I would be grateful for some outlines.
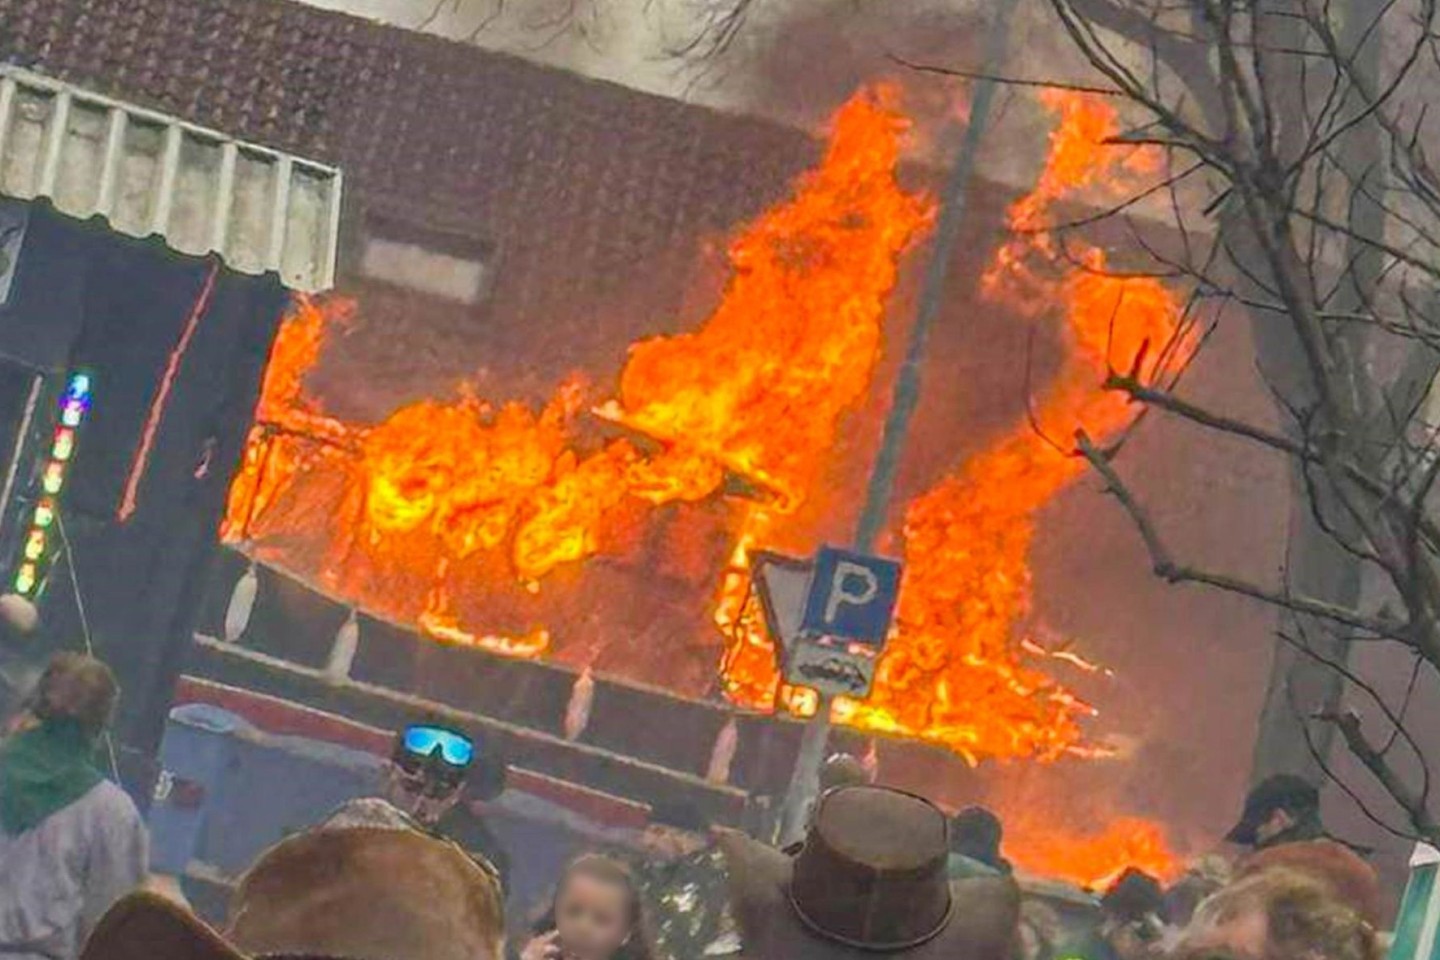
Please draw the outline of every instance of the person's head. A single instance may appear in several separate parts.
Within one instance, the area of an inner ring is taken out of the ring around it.
[[[1231,842],[1256,848],[1263,848],[1297,837],[1306,838],[1319,823],[1320,800],[1317,788],[1304,778],[1290,774],[1276,774],[1261,781],[1246,796],[1242,816],[1225,838]]]
[[[972,806],[962,810],[951,819],[949,841],[952,852],[997,868],[1000,864],[1003,829],[1001,821],[992,811],[980,806]]]
[[[640,844],[650,856],[664,860],[682,858],[705,848],[709,843],[709,823],[702,812],[692,803],[685,801],[670,801],[656,804],[652,809],[651,816],[640,838]]]
[[[183,906],[152,891],[129,893],[108,910],[89,935],[81,955],[84,960],[259,960],[272,957],[313,958],[383,958],[387,960],[504,960],[504,898],[499,878],[455,844],[416,830],[404,816],[377,811],[380,801],[370,800],[356,818],[333,818],[326,826],[292,835],[262,853],[239,880],[223,928],[212,928]]]
[[[826,759],[819,773],[819,789],[822,794],[842,787],[867,785],[870,781],[870,776],[862,761],[851,754],[845,753],[836,753]]]
[[[63,721],[73,721],[90,737],[99,737],[109,724],[119,695],[118,685],[112,672],[105,664],[95,658],[76,653],[65,652],[54,655],[44,670],[26,704],[26,712],[41,724]]]
[[[1175,956],[1181,960],[1201,960],[1212,957],[1228,957],[1237,960],[1379,960],[1380,944],[1374,928],[1349,905],[1339,900],[1323,882],[1298,871],[1276,868],[1236,881],[1202,903],[1182,936]]]
[[[634,874],[621,860],[598,854],[586,854],[570,862],[560,879],[550,910],[537,926],[537,933],[556,932],[564,955],[568,960],[649,960],[650,954],[641,894]]]
[[[1101,897],[1102,928],[1107,940],[1120,960],[1136,960],[1155,954],[1164,930],[1164,898],[1163,889],[1157,879],[1139,870],[1131,868],[1124,871]]]
[[[731,913],[746,957],[793,960],[847,960],[866,956],[905,960],[1015,960],[1020,925],[1021,891],[1013,879],[993,874],[950,880],[947,815],[925,798],[898,790],[864,785],[836,790],[821,796],[800,849],[792,855],[737,831],[720,831],[717,840],[729,881]]]
[[[503,893],[498,878],[453,843],[421,833],[393,814],[349,819],[341,812],[322,827],[291,836],[262,853],[242,877],[232,899],[225,934],[234,946],[248,956],[388,957],[397,960],[499,960],[503,954]]]
[[[434,824],[459,802],[474,759],[474,744],[466,734],[442,724],[425,722],[409,725],[397,734],[387,770],[387,799],[423,823]]]
[[[0,644],[16,644],[35,631],[39,621],[38,611],[33,602],[15,593],[0,595]]]

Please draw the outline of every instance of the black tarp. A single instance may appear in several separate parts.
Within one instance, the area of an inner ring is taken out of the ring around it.
[[[216,259],[179,256],[158,239],[136,240],[117,234],[98,221],[77,222],[37,203],[32,212],[6,322],[53,336],[57,330],[71,332],[55,378],[82,368],[93,375],[93,404],[81,431],[60,505],[74,568],[55,562],[40,594],[41,628],[33,653],[84,648],[85,623],[96,654],[117,670],[123,689],[116,729],[125,780],[143,799],[175,679],[188,646],[230,479],[240,460],[266,358],[288,295],[274,276],[250,277],[225,269]],[[153,422],[153,435],[134,491],[133,510],[122,521],[120,509],[146,433]],[[192,335],[173,359],[194,314]],[[162,404],[158,403],[168,371],[172,376]],[[7,576],[15,558],[5,557]]]

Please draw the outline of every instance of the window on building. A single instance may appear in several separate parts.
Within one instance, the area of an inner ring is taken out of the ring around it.
[[[369,279],[467,305],[479,304],[487,297],[493,278],[493,246],[478,238],[456,233],[433,230],[387,218],[371,217],[366,220],[366,232],[359,260],[359,271]]]

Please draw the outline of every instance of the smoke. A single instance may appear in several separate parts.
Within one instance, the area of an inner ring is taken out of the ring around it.
[[[903,92],[903,109],[914,122],[911,155],[929,165],[948,167],[967,121],[971,82],[961,77],[914,69],[916,65],[963,72],[981,70],[994,5],[976,0],[754,0],[742,34],[717,63],[694,65],[714,88],[697,88],[698,96],[821,134],[826,118],[860,86],[880,79],[896,82]],[[1017,187],[1030,184],[1050,126],[1050,116],[1036,102],[1033,88],[1001,85],[981,164],[982,175]],[[1043,5],[1021,5],[1011,17],[1007,59],[1001,71],[1005,76],[1058,81],[1093,79]]]
[[[608,0],[302,0],[309,3],[515,55],[540,63],[644,91],[724,110],[762,116],[821,135],[825,119],[864,83],[885,79],[899,82],[905,93],[904,109],[917,123],[912,153],[932,163],[953,153],[963,126],[968,98],[966,81],[915,71],[897,61],[978,70],[993,5],[982,0],[648,0],[642,3]],[[1094,80],[1044,4],[1021,4],[1012,18],[1007,74],[1035,79]],[[1013,185],[1025,184],[1032,170],[1015,168],[1014,158],[1032,159],[1045,135],[1045,116],[1033,106],[1032,91],[1010,87],[1002,89],[988,141],[1002,146],[981,171]]]
[[[893,59],[948,65],[971,65],[980,61],[986,18],[983,8],[871,2],[801,2],[775,6],[763,21],[752,23],[751,61],[733,74],[754,107],[808,129],[818,129],[827,117],[862,84],[881,78],[911,79],[914,73]],[[962,101],[963,82],[929,77],[922,83],[907,83],[907,109],[922,126],[954,117],[954,103]],[[919,96],[927,89],[937,95]]]

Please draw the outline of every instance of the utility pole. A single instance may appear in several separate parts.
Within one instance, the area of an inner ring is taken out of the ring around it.
[[[987,39],[984,66],[972,93],[969,120],[955,164],[946,183],[941,211],[905,355],[894,385],[891,407],[885,423],[881,446],[871,473],[854,547],[860,554],[871,551],[887,517],[900,457],[919,396],[922,367],[928,335],[943,302],[949,267],[967,208],[968,190],[991,113],[998,84],[995,79],[1006,59],[1010,21],[1017,0],[1001,0],[996,4]],[[818,775],[825,757],[831,724],[831,697],[821,693],[815,714],[805,729],[782,812],[780,842],[786,846],[803,835],[809,810],[818,791]]]

